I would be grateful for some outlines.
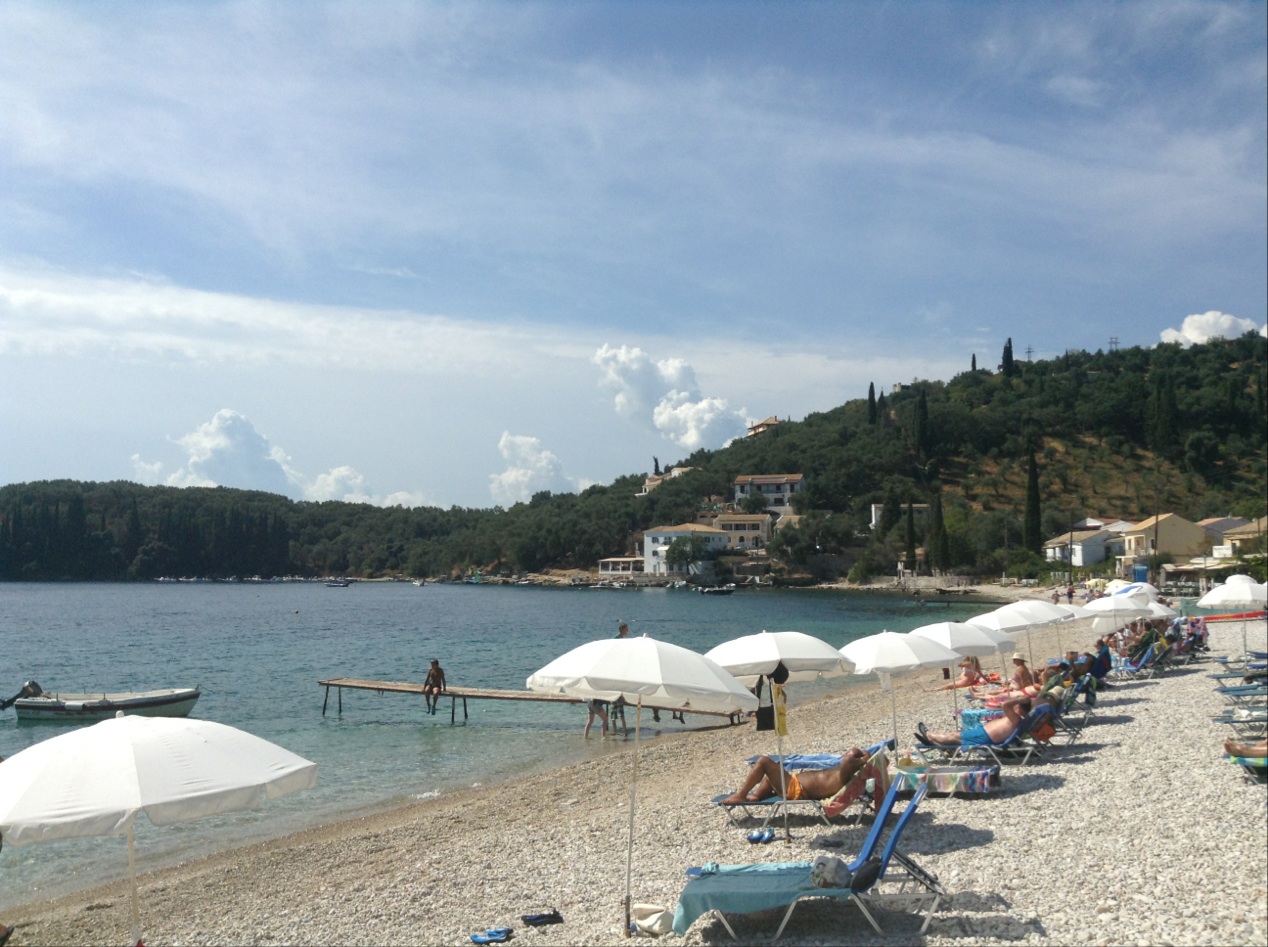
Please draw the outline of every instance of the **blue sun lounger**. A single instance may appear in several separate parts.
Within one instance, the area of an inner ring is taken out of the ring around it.
[[[740,826],[741,822],[737,813],[744,818],[761,819],[761,826],[765,827],[776,817],[783,808],[809,807],[814,814],[828,826],[833,824],[823,805],[830,800],[810,799],[786,800],[777,794],[758,801],[749,801],[728,805],[722,804],[728,795],[724,793],[713,797],[710,801],[724,810],[733,825]],[[821,770],[840,766],[843,758],[840,754],[787,754],[771,757],[789,770]],[[894,748],[895,742],[892,738],[872,745],[865,749],[871,763],[876,763],[877,754]],[[745,761],[752,765],[759,757],[754,756]]]
[[[925,931],[939,902],[946,892],[934,876],[920,868],[912,859],[897,852],[897,842],[928,789],[922,784],[897,821],[880,856],[875,853],[886,817],[894,805],[899,783],[894,782],[859,854],[848,866],[856,881],[851,887],[817,887],[810,880],[812,862],[789,862],[719,866],[688,881],[675,910],[673,931],[681,937],[699,917],[715,911],[732,938],[738,938],[726,915],[751,913],[787,907],[773,939],[780,938],[798,902],[805,898],[825,898],[855,902],[876,933],[884,934],[868,905],[900,901],[928,906],[921,934]],[[876,889],[884,883],[897,883],[899,891],[884,894]],[[895,866],[892,878],[889,873],[891,864]]]
[[[1005,739],[994,743],[978,744],[963,744],[959,746],[950,746],[930,743],[918,737],[917,748],[922,751],[936,751],[951,759],[966,759],[976,756],[989,756],[1000,766],[1006,762],[1016,762],[1023,765],[1033,758],[1043,758],[1043,749],[1039,743],[1025,739],[1042,720],[1051,719],[1053,712],[1051,706],[1045,702],[1031,710]]]

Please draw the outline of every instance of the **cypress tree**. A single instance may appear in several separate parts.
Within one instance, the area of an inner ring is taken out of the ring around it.
[[[1001,362],[1001,371],[1005,378],[1012,378],[1016,372],[1013,354],[1013,349],[1011,337],[1009,337],[1006,342],[1003,351]]]
[[[1024,513],[1022,542],[1023,548],[1041,554],[1043,542],[1038,469],[1034,453],[1032,451],[1028,457],[1027,482]]]
[[[974,352],[971,357],[971,372],[976,372],[977,370],[976,356]]]
[[[875,425],[877,421],[877,404],[874,383],[869,383],[867,408],[869,425]]]
[[[908,570],[915,573],[917,564],[916,557],[916,547],[913,504],[909,498],[906,507],[906,561]]]
[[[946,540],[940,492],[935,492],[930,496],[929,523],[925,536],[926,559],[932,573],[943,570],[947,567],[946,552],[949,546]]]
[[[929,442],[928,407],[926,390],[922,387],[919,394],[916,408],[914,437],[915,447],[918,454],[922,460],[928,454]]]

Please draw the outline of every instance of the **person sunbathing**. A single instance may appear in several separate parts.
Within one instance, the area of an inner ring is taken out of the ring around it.
[[[721,801],[721,805],[737,805],[760,801],[778,794],[791,801],[802,799],[819,800],[828,799],[836,795],[867,762],[869,758],[865,751],[856,747],[845,753],[839,766],[820,770],[804,770],[794,773],[784,768],[773,758],[763,755],[754,763],[748,775],[738,790]],[[784,791],[781,795],[781,772]]]
[[[1224,743],[1224,750],[1228,755],[1245,758],[1268,758],[1268,738],[1249,743],[1237,741],[1231,738],[1227,738]]]
[[[1031,702],[1028,697],[1007,702],[1002,706],[1003,716],[989,719],[983,724],[953,733],[948,732],[936,733],[929,732],[923,723],[918,723],[916,734],[919,740],[927,744],[951,747],[994,744],[1002,741],[1011,735],[1031,708]]]
[[[975,657],[966,657],[960,663],[961,672],[959,677],[954,681],[935,688],[925,688],[925,692],[943,691],[964,688],[971,688],[987,683],[987,678],[981,667],[979,659]]]

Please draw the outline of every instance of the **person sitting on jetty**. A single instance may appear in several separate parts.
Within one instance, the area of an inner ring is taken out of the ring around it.
[[[970,688],[986,684],[988,680],[977,657],[966,657],[959,664],[961,671],[959,677],[954,681],[935,688],[925,688],[925,692],[952,690],[964,688]]]
[[[1224,751],[1231,756],[1246,758],[1268,758],[1268,738],[1263,738],[1255,742],[1243,742],[1237,741],[1230,737],[1224,741]]]
[[[428,714],[435,714],[439,703],[439,696],[446,691],[447,687],[444,672],[439,663],[438,659],[433,658],[423,685],[423,692],[427,705]]]
[[[740,805],[759,801],[780,794],[782,772],[783,798],[790,801],[805,799],[812,800],[829,799],[836,795],[868,761],[869,757],[864,750],[854,747],[844,754],[840,765],[829,769],[800,771],[796,774],[785,769],[770,756],[760,756],[754,764],[744,782],[736,792],[720,801],[720,805]]]
[[[986,720],[983,724],[957,732],[932,733],[928,731],[924,723],[917,723],[916,737],[925,744],[952,747],[995,744],[1007,739],[1030,711],[1032,705],[1029,697],[1006,702],[1002,708],[1004,715]]]

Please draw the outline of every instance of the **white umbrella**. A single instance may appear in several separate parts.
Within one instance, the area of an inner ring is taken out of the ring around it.
[[[1156,601],[1161,597],[1161,593],[1159,589],[1153,585],[1147,582],[1135,582],[1126,584],[1111,591],[1111,595],[1144,595],[1149,601]]]
[[[823,640],[798,631],[762,632],[724,642],[709,651],[705,655],[745,684],[753,684],[758,675],[770,675],[781,662],[788,671],[788,682],[795,682],[846,674],[853,670],[853,666],[839,651]]]
[[[788,673],[786,681],[795,682],[847,674],[854,670],[853,664],[827,642],[799,631],[783,631],[772,633],[764,631],[724,642],[705,654],[747,686],[754,685],[759,675],[770,676],[781,663]],[[782,742],[778,726],[776,732],[776,754],[782,761]],[[783,807],[785,839],[790,838],[788,827],[788,808]],[[783,770],[781,766],[781,796],[786,793],[782,784]]]
[[[634,817],[637,802],[638,756],[642,707],[645,697],[649,703],[682,711],[710,711],[726,713],[757,709],[758,699],[717,663],[687,648],[646,637],[605,639],[582,645],[555,659],[526,680],[528,690],[614,701],[619,696],[637,705],[635,743],[630,798],[623,932],[629,935]]]
[[[1233,608],[1252,609],[1259,610],[1268,607],[1268,583],[1262,584],[1256,583],[1249,576],[1233,575],[1224,584],[1215,586],[1197,601],[1197,606],[1204,609]],[[1246,622],[1243,618],[1242,622],[1243,654],[1248,654]]]
[[[1147,605],[1148,614],[1146,617],[1151,619],[1160,618],[1174,619],[1178,614],[1175,610],[1159,601],[1150,601]]]
[[[316,764],[252,734],[212,721],[183,718],[125,716],[121,713],[115,718],[62,734],[22,750],[0,764],[0,835],[6,843],[19,846],[58,839],[127,834],[132,893],[133,942],[141,940],[133,824],[142,811],[154,825],[165,826],[223,813],[255,808],[263,798],[272,799],[316,785]]]
[[[1093,628],[1098,633],[1108,633],[1116,631],[1126,623],[1136,619],[1148,616],[1148,606],[1142,598],[1135,595],[1109,595],[1087,602],[1084,607],[1095,614]]]
[[[918,669],[954,666],[960,657],[957,653],[928,638],[889,631],[882,632],[848,643],[841,649],[841,653],[855,664],[855,674],[877,673],[881,680],[883,689],[889,689],[891,694],[891,706],[895,742],[897,741],[896,696],[888,680],[888,675],[905,673]]]
[[[1000,607],[996,612],[1015,615],[1029,619],[1032,627],[1044,625],[1055,625],[1071,620],[1070,614],[1060,605],[1033,599],[1025,599],[1012,602]],[[1059,627],[1057,633],[1058,650],[1063,656],[1064,650]],[[1031,663],[1034,664],[1033,646],[1028,639],[1031,652]]]
[[[1038,623],[1033,616],[1025,614],[1015,609],[1011,610],[1001,607],[992,611],[968,618],[968,623],[991,629],[995,631],[1013,634],[1028,633]],[[1034,665],[1033,648],[1033,643],[1028,640],[1031,664]]]
[[[1014,651],[1014,641],[1003,633],[969,623],[961,623],[945,621],[922,626],[912,630],[909,634],[927,638],[947,648],[962,657],[980,657],[998,653],[1002,655]],[[958,705],[957,689],[953,686],[951,690],[953,698],[953,721]]]

